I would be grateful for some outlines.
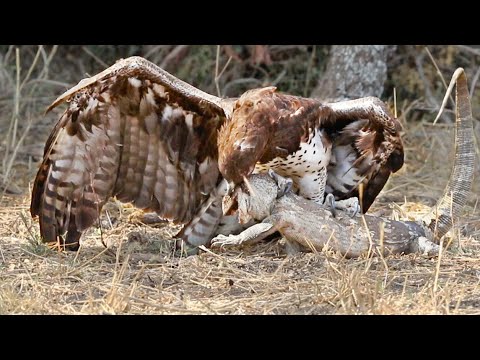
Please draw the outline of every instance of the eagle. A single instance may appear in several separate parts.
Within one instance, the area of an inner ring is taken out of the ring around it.
[[[131,57],[119,61],[99,74],[83,80],[60,96],[48,107],[47,112],[66,101],[67,107],[52,130],[45,145],[44,156],[33,185],[30,210],[32,217],[38,216],[42,241],[65,249],[77,250],[82,233],[96,222],[105,203],[113,196],[123,202],[131,202],[137,208],[156,212],[161,218],[185,225],[178,236],[192,247],[207,244],[219,223],[224,211],[221,200],[236,185],[243,182],[250,174],[272,170],[293,180],[295,190],[301,195],[320,204],[328,193],[339,201],[359,196],[362,211],[366,212],[392,173],[401,168],[404,158],[400,123],[390,113],[382,101],[374,97],[324,104],[320,100],[284,94],[271,87],[248,90],[238,98],[223,99],[204,92],[175,77],[144,58]]]

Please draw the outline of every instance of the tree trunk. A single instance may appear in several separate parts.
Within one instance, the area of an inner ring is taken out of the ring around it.
[[[396,50],[396,46],[392,45],[335,45],[331,47],[330,56],[325,72],[311,96],[319,98],[326,102],[345,100],[370,96],[381,97],[387,76],[387,57]]]

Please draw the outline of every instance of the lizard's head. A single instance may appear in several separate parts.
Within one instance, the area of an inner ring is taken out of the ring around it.
[[[285,189],[280,189],[275,180],[269,177],[258,175],[251,175],[247,182],[244,182],[237,186],[232,194],[224,197],[222,203],[224,214],[231,215],[236,211],[238,211],[239,222],[244,224],[253,219],[260,221],[269,216],[277,198],[285,192]]]

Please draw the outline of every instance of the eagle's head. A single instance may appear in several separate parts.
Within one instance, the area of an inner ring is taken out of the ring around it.
[[[226,180],[235,184],[239,184],[243,181],[244,177],[248,177],[253,171],[258,158],[261,156],[262,146],[255,146],[263,141],[256,136],[254,139],[244,138],[237,139],[230,148],[226,146],[222,149],[219,145],[219,169],[221,173]]]
[[[250,90],[243,94],[235,103],[233,109],[232,118],[223,125],[218,134],[218,151],[219,169],[225,179],[236,184],[240,183],[253,172],[256,164],[262,157],[269,140],[272,135],[272,116],[276,114],[276,109],[270,99],[276,88],[270,87],[268,88]]]

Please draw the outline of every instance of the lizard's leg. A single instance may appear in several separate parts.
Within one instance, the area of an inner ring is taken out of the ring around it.
[[[270,216],[262,222],[254,225],[248,228],[239,234],[237,235],[231,235],[227,236],[223,235],[219,235],[212,239],[211,244],[211,248],[222,248],[236,246],[251,245],[255,244],[259,242],[268,236],[274,233],[279,230],[277,225]]]

